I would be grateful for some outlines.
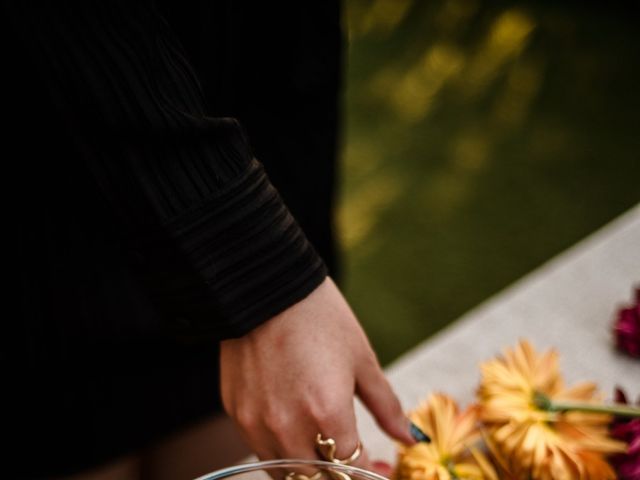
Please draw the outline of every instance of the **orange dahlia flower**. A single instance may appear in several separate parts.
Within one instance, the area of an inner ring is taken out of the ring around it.
[[[568,389],[565,385],[559,371],[557,354],[553,349],[539,355],[527,341],[521,341],[515,348],[505,350],[504,355],[481,365],[482,380],[478,392],[480,407],[480,416],[485,425],[491,449],[499,459],[500,464],[515,478],[549,480],[603,480],[615,478],[615,473],[604,457],[608,454],[625,451],[626,445],[609,437],[607,429],[611,417],[605,414],[570,411],[565,413],[544,408],[543,403],[564,402],[600,403],[600,397],[593,383],[582,383]]]
[[[409,414],[409,418],[431,438],[431,443],[420,442],[412,446],[399,446],[398,462],[394,474],[394,480],[449,480],[458,479],[481,480],[497,480],[496,474],[488,460],[474,445],[480,438],[480,432],[478,428],[478,407],[474,405],[461,412],[454,400],[443,394],[433,394],[415,410]]]

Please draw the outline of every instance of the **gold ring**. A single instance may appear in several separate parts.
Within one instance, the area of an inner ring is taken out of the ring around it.
[[[362,452],[362,446],[359,440],[354,451],[350,456],[345,459],[339,459],[334,456],[337,448],[335,440],[332,438],[323,439],[321,433],[317,433],[316,442],[317,449],[324,459],[331,462],[342,465],[348,465],[359,458]]]

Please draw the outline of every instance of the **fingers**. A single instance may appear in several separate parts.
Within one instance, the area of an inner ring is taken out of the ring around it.
[[[345,460],[350,458],[359,447],[361,451],[359,456],[348,464],[369,470],[371,465],[367,452],[364,450],[364,446],[360,444],[360,439],[357,428],[355,412],[352,398],[349,398],[348,402],[338,411],[334,414],[317,420],[319,431],[322,435],[323,439],[332,438],[335,442],[335,449],[334,458],[341,460]]]
[[[356,380],[357,384],[356,390],[359,397],[373,415],[381,429],[397,440],[408,445],[413,445],[415,441],[410,432],[410,423],[404,413],[400,402],[391,387],[374,356],[374,361],[366,362],[361,367]]]
[[[246,413],[236,414],[235,420],[245,443],[250,446],[254,454],[262,461],[282,458],[286,458],[281,455],[277,448],[278,443],[277,439],[260,418],[254,418],[247,409]],[[285,480],[289,472],[283,469],[278,469],[264,470],[272,480]],[[300,473],[308,475],[314,472],[308,472],[300,471]]]
[[[328,454],[329,446],[319,447],[316,442],[318,433],[323,440],[331,439],[335,440],[335,451],[332,457],[339,460],[348,459],[357,450],[360,440],[357,428],[352,394],[344,396],[336,395],[326,395],[323,401],[320,397],[315,401],[308,404],[308,408],[303,415],[293,415],[287,418],[285,410],[279,410],[280,420],[275,420],[270,414],[265,415],[264,421],[274,442],[272,448],[278,458],[284,458],[318,460],[329,460],[323,453]],[[348,464],[369,470],[373,467],[363,445],[359,456]],[[310,476],[316,473],[314,469],[306,470],[298,472]]]
[[[337,288],[328,280],[324,287],[319,287],[307,297],[240,338],[221,342],[221,387],[225,408],[241,427],[248,443],[261,459],[279,458],[320,459],[316,449],[317,433],[336,440],[335,459],[349,458],[357,447],[359,439],[354,411],[353,398],[356,390],[383,428],[393,437],[410,444],[409,427],[398,402],[382,373],[363,331]],[[367,469],[373,468],[365,452],[351,464]]]
[[[373,471],[373,465],[367,451],[363,445],[363,449],[360,457],[355,461],[349,464],[349,465],[357,467],[364,469],[368,471]]]
[[[238,427],[239,432],[246,444],[249,445],[254,454],[261,460],[270,460],[278,458],[278,453],[274,446],[276,445],[276,441],[270,431],[265,426],[259,415],[251,408],[243,406],[236,409],[230,415],[233,419]]]

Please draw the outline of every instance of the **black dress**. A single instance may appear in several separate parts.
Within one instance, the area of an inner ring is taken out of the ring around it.
[[[37,478],[76,472],[133,451],[220,408],[217,371],[219,340],[240,336],[309,294],[327,276],[327,266],[296,222],[250,146],[245,130],[235,118],[208,116],[216,97],[212,82],[205,97],[177,37],[153,3],[124,1],[56,3],[4,2],[3,58],[5,65],[4,109],[13,126],[5,141],[6,152],[13,152],[6,171],[17,213],[11,253],[17,260],[16,270],[7,272],[18,284],[18,321],[10,322],[15,361],[4,386],[11,405],[5,409],[5,434],[12,444],[3,469],[12,478]],[[288,127],[276,113],[271,128],[286,133]],[[331,256],[330,228],[325,228],[324,250]],[[264,112],[248,117],[259,132]],[[229,102],[223,109],[251,110],[240,102]],[[328,132],[335,132],[335,107],[332,131],[330,115],[323,122]],[[335,146],[335,133],[329,134],[327,153]],[[212,67],[199,67],[211,79]],[[275,152],[266,138],[264,152]],[[295,204],[297,199],[295,186],[289,199]],[[292,141],[292,151],[303,146]]]

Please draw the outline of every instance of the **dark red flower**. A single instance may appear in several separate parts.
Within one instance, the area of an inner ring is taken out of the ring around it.
[[[628,445],[628,449],[626,453],[613,456],[610,461],[617,472],[619,480],[636,480],[640,479],[640,418],[627,419],[618,417],[614,419],[611,425],[610,432],[612,437],[626,442]],[[628,403],[624,393],[620,388],[616,388],[615,400],[619,403]],[[636,404],[640,405],[640,398]]]
[[[632,356],[640,358],[640,287],[636,291],[635,304],[625,308],[620,309],[614,326],[614,331],[617,348],[626,353]]]

